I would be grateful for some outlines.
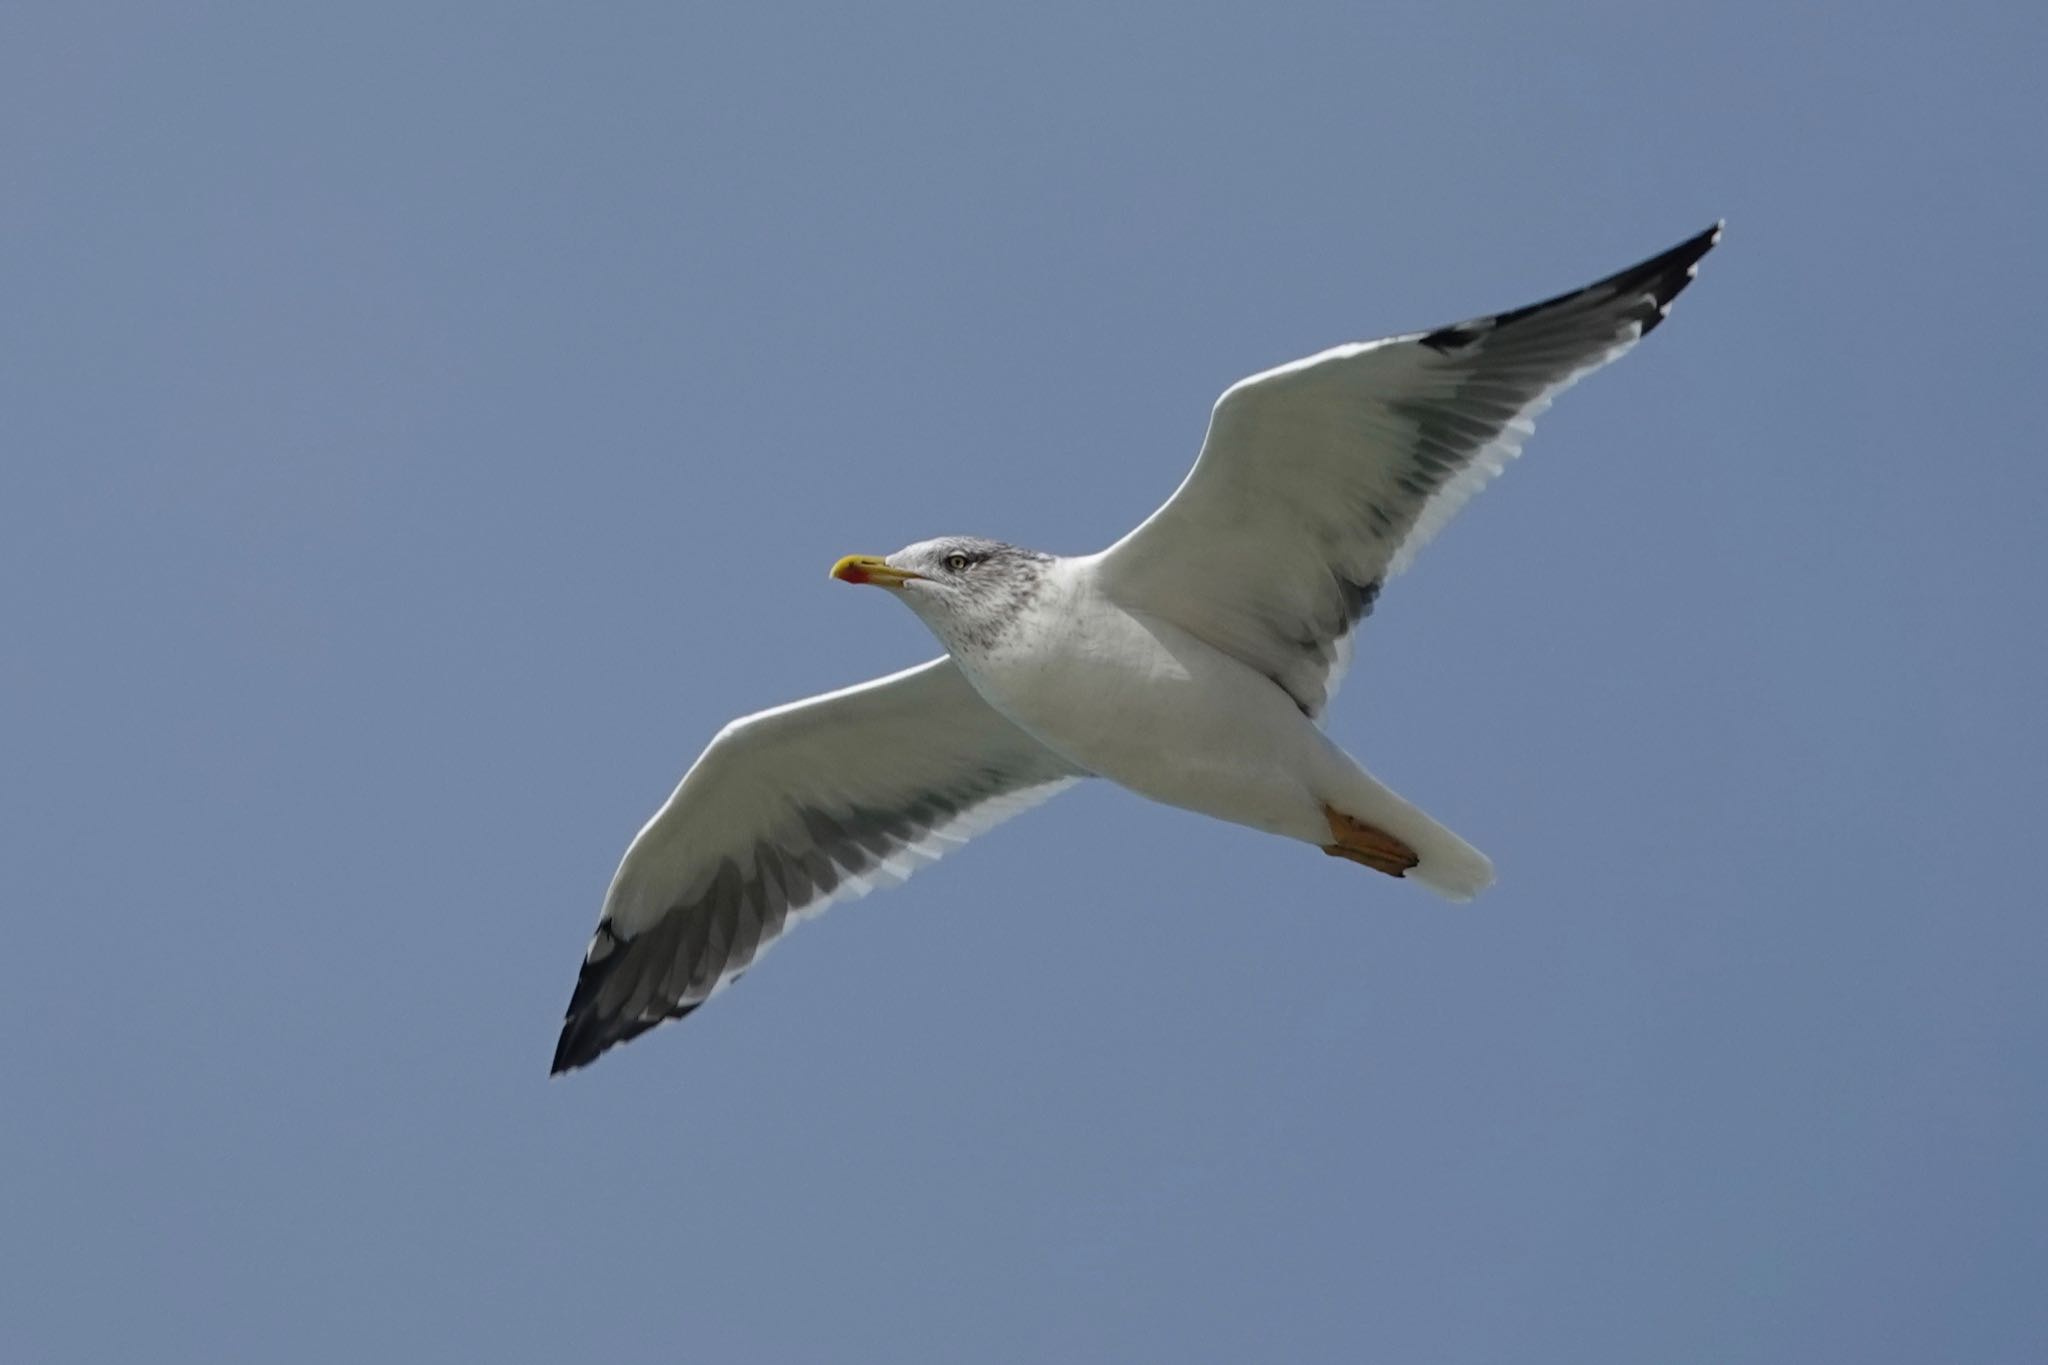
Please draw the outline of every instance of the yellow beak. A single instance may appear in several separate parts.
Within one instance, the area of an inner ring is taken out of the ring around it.
[[[908,581],[925,577],[919,574],[891,566],[881,556],[849,555],[838,560],[829,573],[832,578],[856,584],[872,584],[895,589]]]

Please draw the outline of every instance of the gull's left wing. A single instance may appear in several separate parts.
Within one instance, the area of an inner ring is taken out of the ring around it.
[[[742,718],[723,729],[630,846],[613,880],[569,1005],[551,1067],[556,1074],[586,1064],[606,1049],[694,1009],[739,975],[789,924],[842,898],[898,881],[978,833],[1058,792],[1083,775],[989,706],[947,656],[897,674]]]
[[[1525,308],[1432,331],[1343,346],[1241,380],[1219,398],[1197,463],[1168,503],[1098,559],[1099,585],[1114,601],[1172,622],[1272,678],[1311,718],[1320,714],[1348,661],[1351,633],[1389,577],[1519,450],[1537,416],[1562,388],[1619,356],[1656,325],[1721,234],[1719,224],[1671,250],[1586,288]]]

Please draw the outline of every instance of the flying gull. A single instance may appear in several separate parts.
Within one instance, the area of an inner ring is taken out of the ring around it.
[[[1579,377],[1618,357],[1659,323],[1720,235],[1719,224],[1651,260],[1544,303],[1425,332],[1341,346],[1239,381],[1217,400],[1197,463],[1171,498],[1135,530],[1099,554],[1064,558],[970,536],[924,541],[885,557],[846,556],[831,569],[834,579],[887,588],[921,618],[947,650],[941,658],[887,677],[750,715],[725,726],[630,845],[611,883],[568,1008],[551,1069],[569,1071],[666,1020],[685,1016],[740,976],[793,922],[837,900],[888,884],[1084,777],[1101,776],[1154,800],[1284,836],[1462,901],[1493,881],[1487,857],[1381,783],[1325,735],[1319,722],[1347,666],[1354,632],[1390,576],[1520,449],[1538,412]]]

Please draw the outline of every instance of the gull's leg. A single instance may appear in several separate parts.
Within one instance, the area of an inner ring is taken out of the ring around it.
[[[1324,811],[1334,842],[1322,847],[1325,854],[1346,858],[1391,876],[1400,877],[1419,864],[1420,858],[1410,846],[1382,830],[1325,805]]]

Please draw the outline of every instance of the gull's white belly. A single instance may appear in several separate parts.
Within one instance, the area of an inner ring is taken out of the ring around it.
[[[1046,615],[1048,629],[1028,642],[960,662],[985,699],[1028,732],[1076,764],[1150,798],[1274,833],[1322,844],[1330,838],[1313,778],[1329,763],[1332,746],[1282,689],[1253,670],[1166,621],[1130,614],[1097,598],[1087,610]]]

